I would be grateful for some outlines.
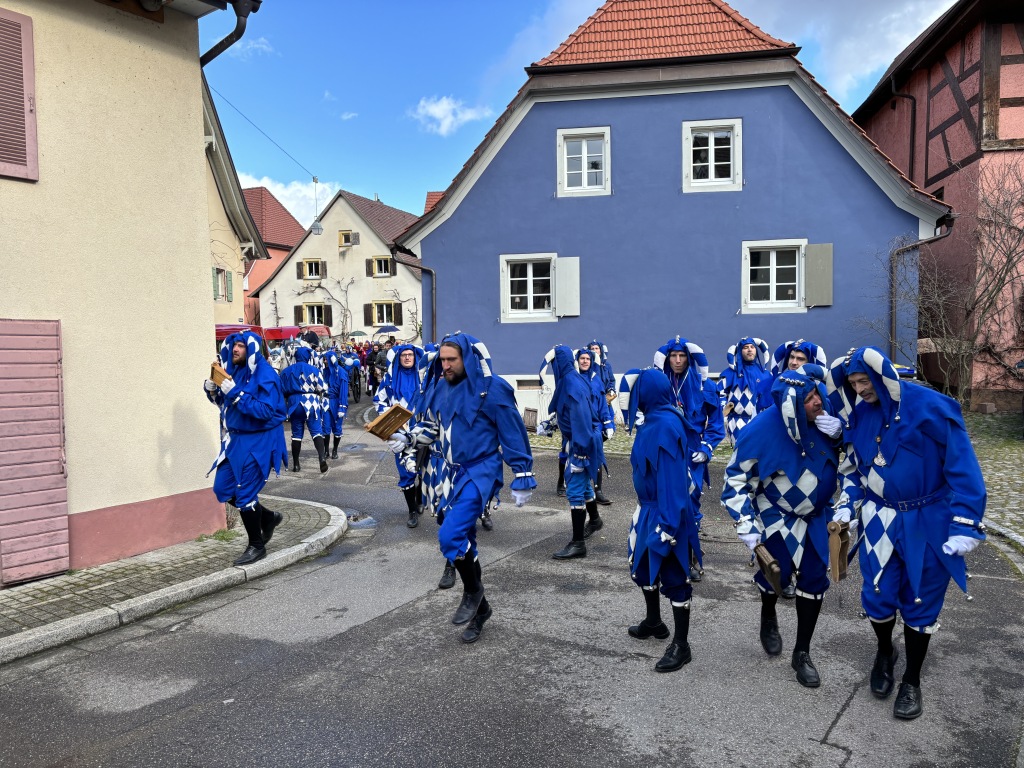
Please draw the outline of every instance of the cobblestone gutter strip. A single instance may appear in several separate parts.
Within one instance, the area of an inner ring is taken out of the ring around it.
[[[23,631],[0,639],[0,664],[79,640],[133,622],[206,595],[244,583],[284,568],[301,560],[320,553],[344,535],[349,525],[344,511],[336,507],[280,497],[263,496],[267,499],[322,508],[330,514],[329,524],[297,544],[272,554],[252,565],[228,568],[86,613]]]

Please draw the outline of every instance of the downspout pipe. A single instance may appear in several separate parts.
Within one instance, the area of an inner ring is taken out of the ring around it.
[[[262,0],[232,0],[231,4],[236,14],[236,25],[233,31],[200,57],[200,66],[204,68],[207,64],[229,48],[242,37],[245,31],[248,15],[259,10]]]
[[[949,212],[936,222],[936,229],[944,227],[944,231],[931,237],[919,240],[896,249],[890,253],[889,264],[889,359],[895,362],[896,357],[897,311],[896,278],[897,258],[905,253],[939,241],[949,236],[952,232],[956,217],[955,213]]]
[[[907,176],[914,182],[915,152],[916,154],[916,115],[917,103],[914,95],[907,93],[897,92],[895,81],[895,72],[890,78],[892,97],[904,98],[910,100],[910,126],[909,149],[909,158]],[[892,108],[895,109],[895,103]]]
[[[422,264],[422,260],[416,254],[401,246],[397,245],[392,247],[392,256],[398,251],[415,258],[421,262],[415,267],[430,274],[431,278],[431,332],[434,338],[432,343],[437,336],[436,311],[437,304],[436,297],[436,286],[437,276],[435,270]],[[426,344],[426,338],[422,339]]]

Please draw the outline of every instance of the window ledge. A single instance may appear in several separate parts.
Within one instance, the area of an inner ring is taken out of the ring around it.
[[[802,314],[807,312],[808,307],[786,306],[777,306],[755,307],[747,306],[741,308],[740,314]]]
[[[506,314],[501,317],[500,321],[502,324],[509,323],[533,323],[556,322],[559,319],[552,314],[536,315],[518,315]]]

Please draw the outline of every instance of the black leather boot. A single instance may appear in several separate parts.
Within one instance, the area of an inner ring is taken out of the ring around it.
[[[446,561],[443,574],[438,584],[439,589],[444,590],[452,588],[455,584],[457,572],[454,566],[450,561]]]
[[[553,559],[563,560],[587,556],[587,549],[584,540],[584,530],[586,515],[586,508],[571,508],[571,513],[573,532],[573,538],[565,547],[552,555]]]
[[[300,472],[299,456],[301,451],[301,440],[297,440],[293,438],[291,445],[293,462],[292,467],[292,472]]]
[[[249,540],[247,547],[243,554],[234,561],[234,565],[238,566],[253,563],[265,557],[266,551],[262,534],[260,513],[254,506],[244,509],[238,509]]]
[[[261,530],[264,547],[269,543],[273,535],[275,529],[283,520],[283,514],[269,510],[257,501],[256,508],[260,515]]]
[[[338,459],[338,449],[340,441],[340,436],[336,435],[333,438],[333,445],[330,458],[335,460]]]
[[[324,436],[317,436],[313,438],[314,447],[316,447],[319,463],[319,468],[322,475],[327,472],[329,468],[327,461],[327,452]]]
[[[484,589],[475,560],[471,561],[468,556],[456,559],[454,565],[463,581],[464,589],[463,598],[452,619],[452,624],[459,625],[468,623],[477,613],[484,598]]]
[[[602,490],[603,468],[598,468],[597,478],[595,484],[595,500],[597,504],[604,505],[610,505],[612,502],[604,496]]]
[[[565,479],[566,459],[559,459],[559,471],[556,489],[557,496],[564,497],[566,492]]]
[[[492,616],[492,610],[485,597],[479,607],[477,612],[461,635],[460,640],[462,643],[469,644],[476,642],[480,637],[484,623]]]
[[[603,527],[603,521],[598,511],[596,499],[586,502],[586,510],[589,518],[584,527],[584,538],[588,538],[594,533]]]
[[[407,505],[409,518],[407,524],[407,528],[414,528],[418,526],[419,522],[419,511],[417,501],[417,493],[414,487],[402,489]]]

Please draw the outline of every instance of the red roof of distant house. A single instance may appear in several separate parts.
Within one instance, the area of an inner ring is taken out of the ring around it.
[[[341,189],[338,194],[348,202],[355,210],[376,232],[388,245],[393,244],[396,238],[400,234],[419,218],[415,215],[386,205],[378,200],[372,200]]]
[[[551,54],[535,63],[535,67],[583,65],[656,60],[795,49],[794,45],[770,36],[721,0],[608,0]]]
[[[424,214],[428,213],[438,203],[445,193],[444,191],[436,191],[432,192],[427,192],[424,210]]]
[[[290,249],[300,240],[305,232],[305,228],[292,216],[269,190],[263,187],[243,189],[243,193],[247,205],[265,244]]]

